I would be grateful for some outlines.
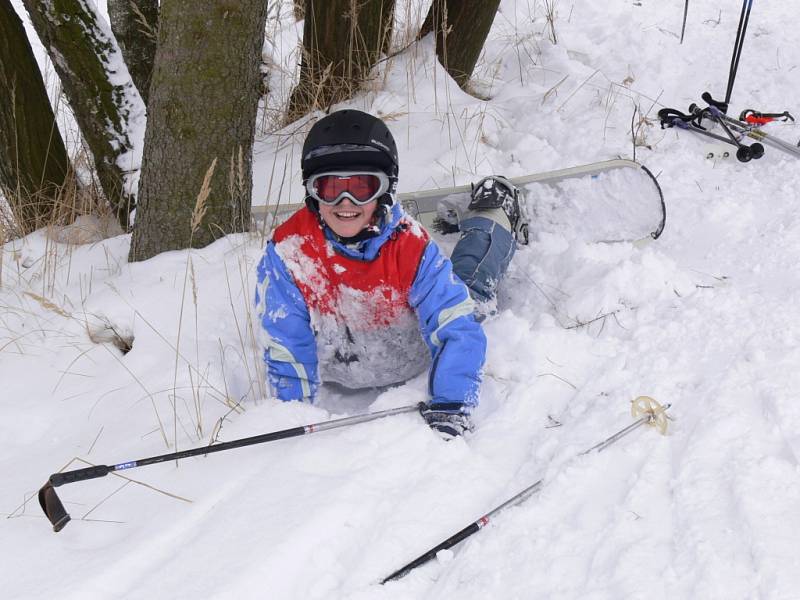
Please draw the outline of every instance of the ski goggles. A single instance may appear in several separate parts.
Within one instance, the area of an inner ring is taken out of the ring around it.
[[[389,177],[381,171],[368,172],[330,171],[317,173],[309,177],[306,183],[306,190],[309,195],[320,203],[329,206],[334,206],[338,204],[345,198],[349,199],[355,205],[361,206],[372,202],[387,192],[390,186]]]

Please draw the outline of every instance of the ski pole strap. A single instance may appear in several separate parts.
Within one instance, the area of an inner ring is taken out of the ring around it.
[[[784,122],[795,121],[795,119],[787,110],[780,113],[776,113],[762,112],[751,109],[746,109],[740,113],[739,120],[756,125],[763,125],[771,122],[775,120],[779,120]]]
[[[52,485],[48,482],[38,491],[38,498],[40,506],[53,527],[53,532],[59,532],[71,519]]]
[[[694,115],[688,115],[672,108],[666,108],[659,110],[658,115],[662,129],[669,127],[677,127],[683,129],[689,129],[689,123],[695,119]]]

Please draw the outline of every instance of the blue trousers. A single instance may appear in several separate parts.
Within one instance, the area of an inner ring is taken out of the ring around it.
[[[452,253],[451,258],[455,274],[466,284],[473,299],[480,302],[491,300],[496,296],[497,286],[508,267],[516,249],[516,243],[510,231],[491,219],[478,216],[472,216],[460,222],[461,236]]]

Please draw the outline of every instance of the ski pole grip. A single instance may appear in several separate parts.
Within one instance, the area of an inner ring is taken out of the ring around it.
[[[69,483],[103,477],[113,470],[112,467],[105,465],[92,466],[92,467],[52,474],[48,480],[53,487],[57,487]]]
[[[710,93],[706,91],[701,95],[701,99],[708,104],[716,108],[722,112],[727,113],[728,108],[728,104],[724,102],[714,100]]]

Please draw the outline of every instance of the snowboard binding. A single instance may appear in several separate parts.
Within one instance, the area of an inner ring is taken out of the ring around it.
[[[512,234],[517,242],[525,245],[529,244],[529,232],[527,215],[525,211],[524,202],[520,204],[521,190],[509,180],[502,176],[488,176],[471,185],[470,202],[468,208],[475,211],[502,209],[510,222]]]

